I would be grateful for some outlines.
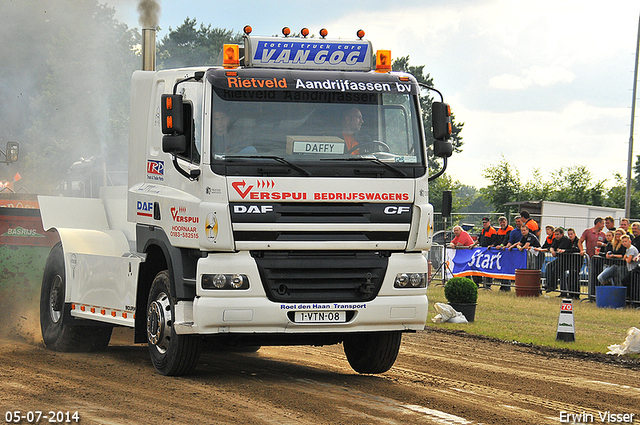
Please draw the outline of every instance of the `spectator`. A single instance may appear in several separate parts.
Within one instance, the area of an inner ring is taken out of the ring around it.
[[[540,243],[537,237],[530,231],[529,227],[525,226],[523,222],[521,227],[522,237],[520,241],[516,246],[520,251],[527,250],[527,269],[541,269],[544,261],[544,255],[540,255],[540,253],[534,250],[530,250],[530,248],[540,248]]]
[[[572,247],[567,251],[564,252],[568,252],[573,253],[577,253],[579,252],[579,248],[578,243],[579,245],[579,239],[578,239],[575,231],[573,228],[569,228],[568,230],[567,228],[567,235],[570,240],[572,244]]]
[[[609,252],[609,243],[604,247],[605,251],[605,257],[609,259],[614,258],[623,258],[626,248],[623,246],[621,238],[627,233],[621,227],[613,232],[613,237],[610,243],[611,249]]]
[[[613,251],[613,247],[612,243],[614,238],[614,232],[610,231],[608,231],[605,235],[606,246],[600,250],[599,254],[596,254],[602,257],[606,257],[606,253],[608,252],[612,252]]]
[[[626,253],[627,249],[622,243],[621,237],[627,233],[621,227],[614,232],[614,237],[611,242],[611,251],[605,251],[605,256],[608,260],[617,259],[622,259]],[[605,265],[605,269],[596,277],[601,284],[607,284],[609,280],[613,278],[618,270],[613,261],[608,261]],[[604,248],[608,249],[608,246]]]
[[[579,240],[574,229],[570,227],[567,231],[567,236],[571,243],[571,247],[565,250],[564,253],[559,254],[566,257],[564,262],[565,268],[563,274],[568,274],[566,285],[562,290],[567,292],[561,292],[560,296],[565,298],[569,296],[574,299],[579,299],[580,297],[579,273],[583,263],[583,255],[578,255],[579,251],[579,247],[578,244]]]
[[[594,221],[594,227],[585,229],[578,241],[578,247],[582,256],[585,252],[585,249],[583,247],[583,242],[586,241],[586,252],[589,257],[595,256],[595,250],[596,246],[604,247],[605,243],[605,235],[602,231],[604,225],[604,221],[601,217],[597,217]]]
[[[629,219],[625,218],[621,218],[620,221],[620,226],[631,238],[633,243],[633,235],[630,228],[630,223]]]
[[[500,226],[497,231],[497,240],[495,244],[497,248],[502,249],[508,244],[511,232],[515,229],[510,225],[508,223],[506,217],[502,216],[498,220]]]
[[[504,249],[508,244],[511,232],[514,230],[512,226],[508,224],[507,218],[501,215],[498,220],[500,226],[497,230],[497,240],[495,246],[499,249]],[[511,290],[510,281],[503,279],[499,279],[500,287],[500,291],[508,292]]]
[[[529,211],[525,210],[521,210],[520,215],[523,219],[523,225],[526,225],[534,235],[538,238],[540,237],[540,227],[536,221],[530,217]]]
[[[550,249],[550,252],[553,257],[556,257],[558,253],[563,253],[572,248],[572,243],[570,239],[564,234],[564,229],[559,227],[554,229],[554,240]]]
[[[453,231],[455,236],[449,245],[453,248],[464,247],[470,247],[474,245],[474,242],[469,233],[464,230],[459,226],[454,226]]]
[[[564,234],[564,230],[559,227],[554,230],[554,239],[552,245],[549,249],[552,256],[556,258],[546,265],[546,292],[548,293],[556,290],[558,286],[558,280],[563,281],[561,274],[561,271],[566,269],[561,265],[561,261],[557,256],[565,252],[572,247],[572,243],[568,237]]]
[[[555,228],[551,225],[547,225],[546,227],[545,225],[546,237],[544,241],[544,242],[540,248],[535,248],[536,252],[537,251],[549,252],[554,240],[554,232]]]
[[[540,247],[540,243],[537,237],[531,232],[529,227],[523,224],[521,228],[522,237],[519,243],[518,241],[517,248],[521,251],[526,249]]]
[[[477,245],[488,248],[496,245],[497,237],[497,232],[491,225],[490,219],[487,217],[483,217],[482,222],[483,228],[479,237],[474,246]],[[483,276],[473,276],[474,281],[479,287],[483,280]],[[485,281],[484,288],[491,290],[491,284]]]
[[[640,252],[640,222],[633,222],[631,226],[632,236],[633,234],[632,243]]]
[[[606,216],[604,220],[605,226],[607,230],[614,231],[616,230],[614,217],[610,216]]]
[[[627,264],[626,265],[627,271],[626,275],[622,279],[622,285],[627,288],[627,297],[629,297],[629,288],[633,282],[638,282],[638,276],[640,273],[640,257],[638,249],[631,243],[631,238],[626,235],[622,235],[622,242],[626,249],[625,254],[623,258]]]
[[[496,245],[497,235],[497,231],[491,225],[490,219],[487,217],[482,217],[482,224],[483,228],[479,237],[477,241],[476,240],[476,245],[483,247],[490,247]]]
[[[515,219],[515,227],[510,233],[509,240],[505,248],[508,249],[515,248],[518,243],[522,237],[521,229],[522,225],[522,219],[519,215]]]

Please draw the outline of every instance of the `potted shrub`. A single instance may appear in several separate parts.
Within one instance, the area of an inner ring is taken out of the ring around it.
[[[444,288],[444,293],[449,305],[450,305],[457,311],[462,312],[468,322],[473,322],[475,317],[475,312],[477,304],[478,288],[476,284],[471,279],[464,277],[454,277],[447,282]]]

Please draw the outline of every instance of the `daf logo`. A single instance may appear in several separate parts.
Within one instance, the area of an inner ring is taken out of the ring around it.
[[[251,205],[247,206],[243,205],[233,205],[233,212],[237,214],[266,214],[273,211],[273,205]]]
[[[401,214],[410,212],[410,207],[408,206],[388,206],[384,208],[384,213],[388,215],[399,215]]]

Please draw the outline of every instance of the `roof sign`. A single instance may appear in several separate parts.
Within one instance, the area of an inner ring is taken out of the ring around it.
[[[372,67],[372,47],[370,42],[365,40],[335,41],[320,39],[303,39],[256,37],[245,36],[245,59],[247,67],[282,68],[292,69],[339,70],[370,71]]]

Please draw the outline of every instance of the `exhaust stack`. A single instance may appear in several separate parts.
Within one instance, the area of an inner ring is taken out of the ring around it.
[[[142,28],[142,70],[149,71],[156,71],[156,30],[152,28]]]

